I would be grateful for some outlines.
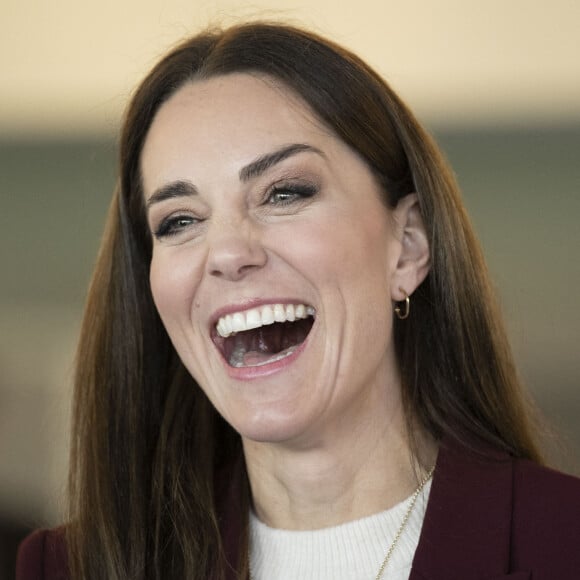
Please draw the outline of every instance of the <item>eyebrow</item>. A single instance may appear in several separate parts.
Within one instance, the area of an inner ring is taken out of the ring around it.
[[[273,152],[261,156],[254,161],[243,167],[239,172],[239,177],[240,181],[245,182],[259,176],[276,164],[292,156],[302,152],[312,152],[324,157],[323,152],[311,145],[296,143],[281,148]],[[153,193],[146,202],[146,208],[149,209],[153,205],[167,200],[184,197],[192,197],[198,195],[198,189],[193,183],[187,180],[177,180],[162,186]]]
[[[153,205],[160,202],[176,198],[187,197],[192,197],[198,194],[198,191],[195,185],[189,181],[183,180],[177,180],[179,181],[174,181],[162,186],[155,191],[146,202],[146,208],[148,209]]]
[[[240,180],[244,182],[259,176],[276,164],[292,156],[302,152],[312,152],[324,156],[321,150],[309,145],[297,143],[286,146],[269,154],[263,155],[240,170],[239,175]]]

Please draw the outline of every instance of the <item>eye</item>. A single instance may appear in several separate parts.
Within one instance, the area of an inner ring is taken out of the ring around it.
[[[293,204],[314,196],[317,192],[317,187],[311,184],[293,183],[287,183],[283,184],[277,184],[272,187],[269,192],[266,200],[266,204],[276,206],[283,206]]]
[[[154,236],[158,239],[167,238],[178,234],[188,228],[201,222],[202,220],[189,215],[173,215],[175,216],[170,216],[161,221],[161,222],[154,232]]]

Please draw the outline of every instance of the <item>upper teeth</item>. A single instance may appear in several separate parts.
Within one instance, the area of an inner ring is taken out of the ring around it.
[[[293,321],[297,319],[303,319],[314,315],[315,311],[313,307],[302,304],[276,304],[272,305],[266,305],[241,312],[237,312],[221,317],[216,324],[216,328],[219,335],[225,338],[235,333],[253,329],[276,322],[280,322]]]

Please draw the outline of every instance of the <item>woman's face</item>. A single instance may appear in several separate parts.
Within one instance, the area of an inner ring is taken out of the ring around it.
[[[403,235],[395,212],[389,212],[382,203],[380,187],[364,162],[314,116],[307,106],[289,91],[270,79],[244,74],[235,74],[190,83],[176,92],[159,110],[147,137],[141,159],[144,190],[154,245],[150,277],[155,304],[180,358],[224,418],[245,438],[262,441],[309,441],[326,431],[350,429],[377,414],[383,422],[389,407],[399,406],[399,391],[392,339],[392,298],[400,299],[397,274]]]

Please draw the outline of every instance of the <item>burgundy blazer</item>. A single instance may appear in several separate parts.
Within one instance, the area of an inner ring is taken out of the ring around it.
[[[494,453],[487,458],[471,453],[445,440],[441,446],[419,543],[413,562],[410,580],[580,580],[580,480],[537,465],[525,460],[515,460],[504,454]],[[70,580],[66,568],[66,554],[62,529],[37,531],[27,538],[19,548],[16,580]],[[242,520],[235,485],[231,485],[224,498],[221,516],[223,541],[230,562],[238,562],[237,546]],[[238,580],[232,575],[227,580]]]

